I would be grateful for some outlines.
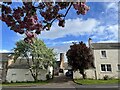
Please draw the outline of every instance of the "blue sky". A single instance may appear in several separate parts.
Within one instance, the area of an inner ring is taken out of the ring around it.
[[[90,6],[90,9],[86,15],[77,15],[75,11],[71,7],[71,9],[69,12],[69,13],[66,18],[66,23],[64,28],[58,27],[57,24],[59,22],[54,22],[52,27],[50,31],[43,31],[42,34],[39,35],[38,38],[42,39],[48,47],[53,48],[54,48],[56,52],[66,52],[69,48],[69,47],[72,43],[73,42],[78,42],[82,41],[86,43],[86,45],[89,37],[92,38],[93,42],[117,42],[118,40],[118,3],[114,2],[88,2],[87,5]],[[7,52],[12,50],[15,46],[16,41],[17,41],[24,38],[24,36],[19,34],[17,34],[8,28],[6,24],[4,22],[0,21],[0,22],[2,26],[2,30],[0,30],[2,35],[2,39],[0,39],[2,47],[3,48],[0,48],[0,52]],[[16,3],[15,5],[17,5]]]

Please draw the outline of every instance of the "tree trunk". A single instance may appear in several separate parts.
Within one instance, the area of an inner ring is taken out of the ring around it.
[[[82,73],[83,79],[86,79],[86,75],[84,69],[82,69],[81,71],[80,69],[80,73],[81,75]]]
[[[33,77],[35,82],[38,82],[38,80],[35,74]]]
[[[34,80],[36,83],[38,80],[37,76],[39,75],[35,75],[32,71],[33,70],[29,69]]]
[[[81,75],[83,76],[83,79],[86,79],[86,74]]]
[[[26,55],[25,56],[27,60],[27,63],[32,76],[35,82],[39,81],[38,80],[37,77],[38,76],[34,74],[31,68],[29,57]],[[32,59],[33,59],[33,58],[32,57]]]

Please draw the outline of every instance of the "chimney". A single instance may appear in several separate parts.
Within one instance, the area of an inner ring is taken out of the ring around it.
[[[88,44],[91,49],[92,40],[90,37],[88,40]]]
[[[8,57],[8,66],[9,66],[14,63],[14,56],[10,55]]]
[[[60,69],[64,69],[64,53],[60,53]]]

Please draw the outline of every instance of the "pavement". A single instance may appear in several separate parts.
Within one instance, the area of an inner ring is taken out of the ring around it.
[[[73,82],[72,79],[65,77],[67,76],[62,75],[61,76],[57,76],[53,78],[54,79],[50,81],[50,83],[42,85],[38,85],[25,87],[2,87],[2,90],[68,90],[66,89],[71,90],[120,90],[119,85],[117,84],[110,84],[104,85],[106,84],[100,85],[79,85]]]

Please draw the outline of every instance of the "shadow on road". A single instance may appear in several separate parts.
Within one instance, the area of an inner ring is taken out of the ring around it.
[[[64,83],[72,81],[72,79],[71,78],[64,76],[66,75],[63,75],[59,76],[53,76],[55,77],[51,80],[49,81],[52,83]]]

